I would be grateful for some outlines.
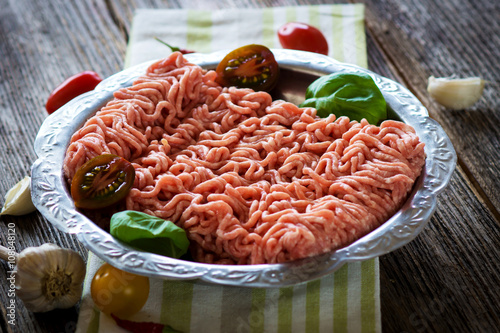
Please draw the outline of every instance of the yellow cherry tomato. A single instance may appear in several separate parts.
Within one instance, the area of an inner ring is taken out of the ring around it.
[[[127,318],[139,311],[144,305],[148,298],[150,286],[148,277],[133,274],[116,268],[105,262],[95,274],[91,283],[91,295],[94,302],[101,311],[109,315],[113,314],[120,318]]]

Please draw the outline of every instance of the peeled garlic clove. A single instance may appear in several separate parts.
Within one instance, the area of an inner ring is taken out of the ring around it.
[[[440,104],[450,109],[457,110],[463,109],[474,105],[482,95],[485,83],[485,81],[478,77],[462,78],[437,78],[430,76],[428,80],[428,85],[427,90],[433,99]]]
[[[23,215],[28,214],[35,211],[36,208],[31,200],[31,178],[28,176],[26,176],[9,190],[5,196],[5,203],[0,214],[1,215]]]
[[[69,249],[64,249],[54,244],[47,243],[39,247],[31,247],[24,250],[19,254],[17,259],[16,294],[23,302],[28,310],[35,312],[45,312],[57,308],[68,308],[74,305],[80,300],[82,292],[82,285],[85,275],[86,269],[84,261],[78,253]]]
[[[31,178],[27,176],[20,181],[6,193],[6,198],[5,203],[0,213],[0,215],[24,215],[32,212],[36,210],[35,206],[33,204],[31,197],[30,187],[31,183]]]

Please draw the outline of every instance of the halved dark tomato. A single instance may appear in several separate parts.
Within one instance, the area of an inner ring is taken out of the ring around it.
[[[270,91],[277,83],[279,75],[279,66],[274,57],[273,53],[266,46],[255,44],[251,44],[236,49],[227,54],[219,64],[216,69],[217,75],[216,82],[223,86],[235,86],[239,88],[250,88],[257,91]]]
[[[72,180],[71,189],[71,194],[76,206],[85,209],[96,209],[109,206],[118,202],[126,196],[133,184],[135,179],[135,170],[132,164],[124,158],[110,154],[104,154],[91,159],[78,169]]]

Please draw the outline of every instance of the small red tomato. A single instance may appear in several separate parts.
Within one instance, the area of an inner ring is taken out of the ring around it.
[[[71,194],[77,208],[92,209],[96,209],[106,207],[116,203],[121,200],[126,196],[133,185],[135,178],[135,170],[132,164],[123,158],[112,154],[104,154],[91,159],[79,168],[72,179],[71,188]]]
[[[279,40],[283,48],[288,49],[300,50],[318,53],[328,55],[328,43],[322,32],[318,29],[308,24],[296,22],[289,22],[279,28],[278,33]]]
[[[49,114],[54,112],[72,99],[86,92],[93,90],[102,80],[98,74],[92,71],[84,71],[84,72],[71,76],[58,86],[50,95],[46,104],[46,109]]]
[[[251,44],[236,49],[227,54],[224,58],[218,65],[216,69],[217,75],[216,82],[224,87],[235,86],[241,88],[250,88],[257,91],[270,91],[276,85],[279,75],[279,66],[272,52],[266,47],[262,45]]]

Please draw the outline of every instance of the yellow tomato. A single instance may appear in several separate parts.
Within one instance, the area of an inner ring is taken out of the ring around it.
[[[97,307],[103,312],[107,314],[113,314],[121,318],[125,318],[129,317],[140,310],[146,302],[149,294],[149,278],[147,277],[134,274],[118,269],[105,262],[98,270],[94,276],[91,285],[91,295]]]

